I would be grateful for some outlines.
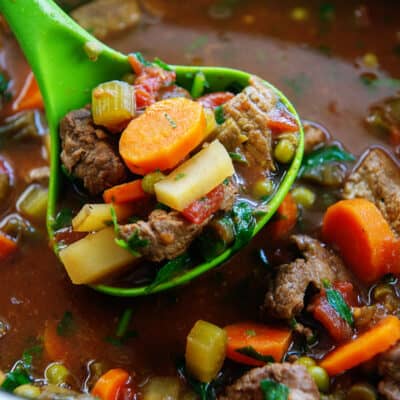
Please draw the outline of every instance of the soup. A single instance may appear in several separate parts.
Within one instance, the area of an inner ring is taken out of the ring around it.
[[[43,202],[33,214],[24,201],[33,190],[37,199],[45,198],[47,159],[45,125],[38,111],[26,111],[14,117],[10,106],[23,86],[28,70],[10,34],[5,30],[2,36],[1,63],[11,96],[3,96],[2,174],[7,176],[2,204],[2,230],[18,242],[15,251],[2,261],[0,300],[0,369],[5,372],[23,369],[29,378],[20,382],[42,388],[34,396],[54,397],[54,386],[45,389],[47,380],[78,393],[91,391],[101,375],[117,368],[127,371],[130,379],[119,393],[120,398],[145,398],[159,384],[165,394],[170,389],[178,399],[200,390],[180,361],[184,359],[188,333],[200,319],[228,331],[228,355],[215,386],[218,395],[228,398],[262,398],[260,380],[281,384],[291,392],[301,384],[291,379],[289,364],[267,363],[255,387],[248,388],[248,397],[237,394],[242,381],[235,382],[255,365],[265,364],[272,350],[257,347],[255,323],[290,335],[279,348],[284,350],[283,359],[296,366],[307,365],[310,374],[301,367],[299,374],[304,374],[303,396],[318,396],[314,380],[322,394],[340,398],[356,398],[358,391],[373,397],[398,398],[399,378],[389,366],[396,356],[396,349],[386,336],[382,340],[388,346],[353,365],[347,362],[338,370],[333,369],[326,355],[335,348],[342,349],[346,343],[358,343],[363,334],[373,333],[379,338],[380,321],[389,321],[395,333],[399,306],[395,246],[390,252],[395,259],[385,259],[385,270],[371,262],[367,274],[377,273],[371,280],[363,276],[363,269],[350,257],[356,248],[348,249],[335,234],[342,226],[325,222],[322,236],[321,225],[328,206],[337,204],[342,197],[367,197],[369,210],[371,201],[376,204],[392,228],[385,233],[396,238],[396,211],[381,205],[375,193],[395,199],[398,165],[392,161],[397,155],[399,116],[398,112],[399,36],[396,16],[400,11],[397,2],[308,2],[307,6],[295,7],[287,1],[265,3],[260,1],[237,2],[204,0],[195,4],[158,1],[142,1],[140,18],[130,30],[107,33],[107,42],[124,52],[139,51],[149,60],[157,57],[172,64],[219,65],[243,69],[267,80],[282,90],[294,103],[306,127],[308,146],[301,178],[292,190],[291,201],[286,200],[275,219],[227,263],[187,285],[159,294],[133,299],[106,297],[87,287],[72,285],[63,267],[49,246],[43,216]],[[330,247],[339,251],[352,278],[332,272]],[[328,273],[305,278],[298,270],[305,271],[316,258]],[[232,346],[232,328],[245,321],[245,338]],[[65,199],[65,205],[79,210],[80,195],[72,188]],[[342,300],[340,314],[328,300],[332,294]],[[386,188],[394,187],[394,195],[376,187],[381,180]],[[379,149],[360,159],[368,147],[377,145]],[[314,367],[325,358],[324,371]],[[297,289],[300,300],[293,303],[292,295]],[[285,279],[295,288],[286,292]],[[367,335],[368,347],[377,347]],[[341,328],[335,330],[331,324],[339,321]],[[313,240],[322,239],[329,247]],[[293,203],[297,216],[293,222]],[[27,187],[31,192],[21,197]],[[45,371],[51,362],[54,369]],[[370,182],[376,174],[378,182]],[[295,233],[295,242],[288,238]],[[284,368],[280,374],[275,368]]]

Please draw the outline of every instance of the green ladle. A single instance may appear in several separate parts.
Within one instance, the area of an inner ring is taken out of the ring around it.
[[[126,56],[104,45],[78,25],[51,0],[0,0],[0,11],[5,17],[16,37],[31,67],[39,85],[44,101],[51,139],[51,171],[48,202],[47,223],[50,239],[54,236],[53,226],[57,209],[57,200],[60,195],[60,185],[62,177],[60,173],[60,147],[58,131],[59,120],[68,112],[81,107],[90,102],[92,89],[102,82],[114,79],[120,79],[124,73],[131,71]],[[178,84],[188,89],[192,86],[194,77],[199,71],[203,72],[210,86],[210,91],[221,91],[234,84],[246,86],[251,75],[242,71],[217,67],[171,66],[176,71]],[[297,175],[303,155],[303,132],[300,128],[300,139],[296,154],[288,170],[277,191],[268,203],[268,212],[258,220],[253,236],[260,231],[275,212],[292,185]],[[233,249],[228,249],[211,261],[198,265],[184,273],[157,286],[151,293],[167,289],[187,282],[225,261],[233,254]],[[148,294],[147,286],[127,288],[102,285],[95,285],[95,289],[114,296],[136,296]],[[276,92],[282,101],[295,116],[300,127],[301,123],[296,111],[287,98],[278,90],[266,81],[265,84]],[[94,62],[88,55],[88,48],[96,48],[98,56]]]

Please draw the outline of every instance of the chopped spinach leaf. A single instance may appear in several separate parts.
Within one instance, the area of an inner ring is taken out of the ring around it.
[[[234,204],[232,211],[233,219],[235,230],[235,241],[233,246],[233,250],[237,250],[246,244],[252,237],[255,226],[256,225],[254,216],[253,215],[253,208],[246,202],[239,202]]]
[[[63,228],[70,226],[72,222],[72,215],[73,217],[72,209],[68,208],[62,208],[56,215],[52,225],[53,230],[57,231]]]
[[[237,349],[236,348],[236,352],[256,360],[267,363],[271,363],[275,362],[274,358],[272,356],[268,355],[263,355],[258,352],[251,346],[247,346]]]
[[[64,337],[69,336],[75,332],[76,326],[72,313],[70,311],[66,311],[58,324],[56,329],[58,337],[59,336],[60,336]]]
[[[217,106],[214,110],[215,119],[217,123],[217,124],[221,125],[222,124],[225,122],[224,110],[222,106]]]
[[[171,279],[175,276],[181,272],[186,268],[190,267],[193,263],[192,259],[188,253],[185,253],[169,261],[158,271],[156,276],[153,282],[147,287],[146,292],[150,293],[161,284]]]
[[[40,355],[43,351],[43,346],[39,344],[34,346],[33,346],[25,350],[22,355],[22,362],[25,369],[27,370],[31,369],[34,355]]]
[[[147,239],[142,239],[139,234],[139,231],[136,229],[127,240],[120,238],[115,238],[115,240],[116,244],[130,252],[133,255],[138,257],[141,255],[138,249],[145,247],[150,243]]]
[[[8,392],[14,392],[12,391],[21,385],[30,383],[32,381],[29,375],[21,363],[19,363],[14,369],[6,374],[6,378],[0,386],[2,389]]]
[[[324,147],[313,152],[305,157],[304,157],[299,173],[299,177],[300,177],[310,172],[313,168],[329,163],[337,161],[351,162],[355,160],[355,158],[352,154],[347,152],[336,145],[331,145],[333,146]]]
[[[153,61],[153,64],[158,66],[164,70],[168,71],[172,71],[173,70],[170,65],[166,63],[160,59],[159,58],[155,58]]]
[[[260,386],[262,391],[264,395],[264,400],[287,400],[289,395],[289,388],[285,385],[281,383],[269,379],[265,379],[260,382]]]
[[[134,52],[136,53],[133,53],[139,62],[145,66],[152,66],[152,63],[146,60],[142,54],[143,53],[138,52]]]
[[[120,338],[125,336],[128,331],[129,325],[131,321],[133,312],[134,311],[130,308],[129,308],[125,310],[124,311],[118,323],[115,336]]]
[[[325,280],[323,283],[325,288],[326,293],[326,297],[330,305],[332,306],[342,319],[346,321],[350,326],[354,326],[354,321],[352,313],[350,307],[348,306],[340,292],[333,288],[329,282]]]
[[[242,154],[233,152],[229,152],[229,155],[232,160],[238,162],[245,164],[248,164],[248,162],[244,156]]]

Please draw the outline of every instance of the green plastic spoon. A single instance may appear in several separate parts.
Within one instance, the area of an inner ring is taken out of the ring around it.
[[[59,120],[68,112],[81,107],[90,102],[92,89],[100,83],[114,79],[120,79],[123,74],[131,70],[126,56],[104,45],[78,25],[51,0],[0,0],[0,11],[5,17],[16,37],[31,67],[39,85],[44,101],[51,139],[51,167],[47,219],[47,225],[50,238],[55,237],[53,229],[62,177],[60,173],[60,147],[58,131]],[[171,66],[176,71],[178,84],[188,89],[192,86],[194,78],[199,71],[203,72],[210,87],[210,91],[221,91],[235,84],[246,86],[251,75],[242,71],[217,67]],[[304,138],[301,122],[295,109],[286,97],[269,83],[264,83],[275,91],[281,100],[296,117],[300,130],[300,139],[296,154],[277,191],[268,203],[268,210],[257,222],[253,236],[259,232],[275,212],[295,180],[302,160],[304,145]],[[151,293],[168,289],[186,283],[228,259],[235,251],[229,248],[209,262],[203,263],[157,286]],[[115,296],[135,296],[149,294],[148,286],[127,288],[102,285],[95,285],[96,290]],[[96,57],[92,56],[95,48]]]

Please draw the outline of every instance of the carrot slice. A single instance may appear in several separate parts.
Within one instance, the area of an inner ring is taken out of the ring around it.
[[[230,325],[224,328],[227,333],[227,343],[226,356],[235,361],[249,365],[256,366],[260,366],[266,363],[244,354],[242,349],[251,349],[263,356],[271,356],[276,361],[280,361],[287,350],[291,339],[291,331],[287,329],[272,327],[266,325],[250,322],[243,322]]]
[[[125,370],[118,368],[114,369],[111,369],[101,376],[94,386],[92,390],[92,395],[98,397],[102,400],[117,400],[119,393],[121,389],[127,382],[129,378],[129,374]]]
[[[297,218],[298,214],[297,205],[290,193],[288,193],[279,207],[273,221],[268,224],[268,229],[273,239],[277,240],[287,236],[290,231],[294,228],[297,222]]]
[[[326,241],[337,246],[345,262],[360,280],[366,283],[372,283],[390,271],[396,251],[396,241],[393,233],[390,227],[376,206],[370,201],[363,199],[352,199],[350,200],[342,200],[328,208],[323,220],[322,234]]]
[[[132,172],[143,175],[158,169],[164,170],[173,168],[189,154],[203,139],[206,133],[206,119],[203,107],[198,103],[185,98],[173,98],[160,101],[148,107],[142,115],[132,120],[122,134],[119,145],[120,154],[128,167]]]
[[[55,361],[65,361],[70,351],[70,347],[67,340],[63,337],[57,334],[57,329],[58,321],[53,320],[49,320],[45,322],[45,327],[43,335],[43,339],[44,349],[46,354],[50,360]]]
[[[16,242],[11,238],[5,234],[1,232],[0,233],[0,260],[2,260],[6,258],[17,250],[18,247]]]
[[[326,356],[319,365],[323,368],[332,376],[339,374],[373,358],[374,356],[387,350],[397,342],[400,338],[400,319],[394,316],[388,316],[369,330],[365,332],[355,339],[337,348]]]
[[[38,85],[34,76],[32,72],[30,72],[27,77],[20,92],[17,97],[13,103],[12,108],[14,112],[19,112],[24,110],[33,109],[43,109],[43,101]]]
[[[106,203],[113,203],[118,204],[130,202],[141,199],[148,195],[143,191],[142,186],[142,180],[140,179],[134,181],[118,185],[104,191],[103,198]]]

